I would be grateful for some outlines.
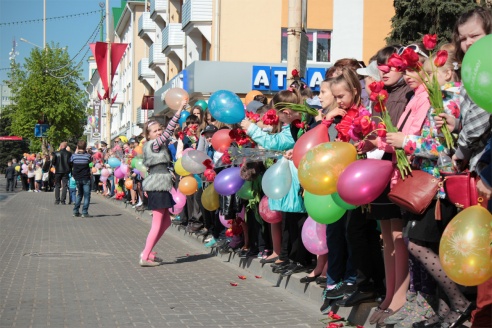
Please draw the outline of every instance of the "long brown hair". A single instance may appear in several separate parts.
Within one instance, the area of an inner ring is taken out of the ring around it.
[[[331,85],[344,84],[347,90],[352,93],[352,100],[353,104],[359,106],[361,102],[361,86],[359,81],[358,76],[352,69],[345,67],[342,70],[342,74],[336,77],[331,80]],[[354,89],[356,90],[354,95]]]

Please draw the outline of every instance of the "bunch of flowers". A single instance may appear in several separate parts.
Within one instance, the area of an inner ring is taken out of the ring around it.
[[[246,118],[253,123],[257,123],[260,119],[260,114],[258,114],[250,112],[246,112]]]
[[[372,133],[376,130],[376,123],[372,120],[370,112],[365,108],[361,108],[358,113],[358,116],[353,119],[352,125],[348,133],[353,141],[359,141],[363,139]]]
[[[369,89],[372,91],[370,98],[375,103],[374,110],[381,113],[382,124],[378,124],[378,129],[385,129],[382,131],[378,131],[378,135],[382,137],[386,135],[386,131],[389,132],[398,132],[398,130],[393,124],[390,116],[386,108],[386,102],[388,98],[388,94],[386,90],[384,90],[384,82],[374,82],[369,85]],[[395,149],[397,163],[397,167],[403,179],[412,171],[408,160],[404,150],[402,149]]]
[[[232,140],[232,141],[236,142],[238,146],[243,146],[249,144],[251,148],[255,148],[255,144],[253,140],[247,135],[246,131],[240,128],[236,128],[231,130],[230,129],[229,136]]]
[[[344,142],[349,142],[351,138],[351,136],[350,132],[353,128],[353,123],[356,117],[358,117],[359,113],[359,109],[357,106],[353,106],[347,110],[347,113],[336,126],[335,128],[338,132],[339,139]]]
[[[407,47],[401,55],[393,54],[388,60],[388,67],[394,67],[399,71],[411,70],[417,72],[429,96],[429,100],[434,110],[434,114],[437,115],[444,112],[443,94],[437,78],[437,69],[445,64],[448,58],[448,52],[445,50],[440,50],[435,53],[431,51],[434,50],[437,44],[437,34],[432,35],[428,34],[423,37],[424,47],[431,52],[429,56],[429,62],[431,66],[431,72],[427,72],[423,70],[417,53],[412,49]],[[445,140],[447,149],[454,148],[454,140],[446,124],[441,127],[441,132]]]
[[[269,126],[277,125],[279,121],[279,117],[276,110],[274,109],[270,109],[263,115],[262,120],[262,122],[266,125],[271,125]]]

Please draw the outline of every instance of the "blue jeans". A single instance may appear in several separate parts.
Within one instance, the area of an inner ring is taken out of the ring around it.
[[[82,214],[88,214],[88,210],[90,202],[91,190],[91,183],[90,179],[86,179],[88,180],[78,180],[76,181],[78,193],[73,211],[74,214],[79,214],[79,210],[82,200],[82,196],[84,199],[84,203],[82,209]]]
[[[75,205],[76,199],[76,193],[77,189],[75,188],[69,188],[69,192],[70,196],[69,202],[73,202]]]

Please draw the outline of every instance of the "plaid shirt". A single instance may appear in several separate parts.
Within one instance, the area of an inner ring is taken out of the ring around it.
[[[490,113],[479,107],[474,103],[466,93],[465,88],[462,86],[460,93],[461,102],[460,105],[460,109],[461,113],[459,125],[461,128],[458,139],[456,152],[456,156],[460,159],[467,160],[469,161],[470,171],[474,170],[477,162],[484,150],[491,132],[491,117]]]

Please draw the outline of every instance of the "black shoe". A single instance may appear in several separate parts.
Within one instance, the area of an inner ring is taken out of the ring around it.
[[[91,218],[94,216],[87,214],[82,214],[81,217],[84,218]]]
[[[306,276],[300,279],[300,283],[310,283],[316,281],[316,279],[321,275],[317,275],[312,277]]]
[[[66,202],[62,202],[59,204],[63,205],[67,205]]]
[[[281,263],[280,263],[272,269],[272,272],[275,273],[281,273],[287,269],[290,265],[290,263],[289,261],[285,261]]]
[[[316,284],[321,285],[321,284],[325,284],[326,286],[327,277],[325,276],[320,276],[318,277],[317,277],[315,281],[316,281]]]
[[[275,262],[270,265],[271,268],[274,269],[279,267],[279,266],[290,265],[290,261],[283,261],[281,262]]]
[[[352,294],[355,290],[356,289],[355,285],[349,285],[345,282],[339,282],[333,289],[327,290],[326,290],[325,294],[325,298],[330,299],[338,299],[344,297],[344,295],[348,294]]]
[[[204,228],[200,230],[195,233],[197,236],[208,235],[209,232],[208,229]]]
[[[442,325],[438,325],[435,327],[448,328],[454,328],[461,327],[462,324],[466,321],[470,319],[472,310],[476,307],[473,303],[470,303],[466,309],[462,311],[458,309],[451,309],[450,311],[454,312],[459,314],[458,318],[454,321],[450,323],[446,322],[444,318],[441,324]]]
[[[321,313],[325,315],[329,313],[331,309],[333,304],[334,304],[333,300],[324,298],[324,302],[320,309]]]
[[[80,213],[76,213],[76,214],[71,215],[74,217],[79,217],[82,215]]]
[[[54,204],[55,205],[60,205],[60,203],[55,201]]]
[[[272,263],[273,263],[278,260],[278,256],[276,257],[275,257],[268,259],[261,259],[260,262],[261,264]]]
[[[291,264],[288,268],[281,273],[281,276],[286,277],[291,275],[295,273],[304,272],[307,270],[306,267],[301,264],[297,262],[294,262],[296,263]]]
[[[376,294],[372,291],[366,292],[362,292],[358,290],[357,290],[349,296],[338,301],[337,302],[336,304],[341,307],[352,307],[365,302],[373,302],[375,299]]]
[[[442,317],[435,315],[428,319],[423,321],[413,323],[412,326],[412,328],[429,328],[440,327],[442,322]]]

